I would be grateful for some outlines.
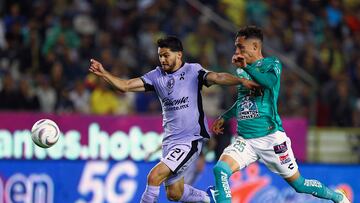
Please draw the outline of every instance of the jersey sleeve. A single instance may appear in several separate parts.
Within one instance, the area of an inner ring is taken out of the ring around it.
[[[244,69],[254,80],[262,86],[266,88],[272,88],[277,82],[280,78],[281,70],[281,66],[280,62],[276,59],[271,62],[264,65],[260,68],[255,67],[245,68]]]
[[[210,71],[209,71],[204,68],[199,64],[196,64],[196,71],[197,71],[199,75],[198,74],[199,83],[202,85],[200,86],[205,85],[207,87],[211,86],[211,84],[207,82],[207,79],[206,78],[208,73],[212,72]]]
[[[144,84],[145,90],[146,91],[155,91],[154,84],[154,83],[157,73],[155,68],[154,70],[150,71],[139,78],[143,81]]]
[[[282,69],[281,63],[280,63],[279,59],[275,58],[273,58],[272,62],[265,65],[264,68],[260,71],[264,73],[267,72],[271,72],[278,78],[280,78],[281,73]]]

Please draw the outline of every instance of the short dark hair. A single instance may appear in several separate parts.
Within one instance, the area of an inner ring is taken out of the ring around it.
[[[172,51],[183,51],[183,49],[182,42],[175,36],[166,36],[166,37],[158,39],[157,44],[159,48],[168,48]]]
[[[245,37],[245,39],[253,38],[258,39],[262,42],[263,40],[263,33],[261,29],[256,26],[247,26],[242,28],[237,32],[236,37]]]

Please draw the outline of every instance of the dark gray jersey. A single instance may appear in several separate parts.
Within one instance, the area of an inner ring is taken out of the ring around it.
[[[194,63],[184,63],[182,67],[173,73],[166,73],[160,66],[141,77],[145,85],[147,91],[151,90],[156,92],[162,106],[163,118],[163,125],[165,133],[163,140],[163,144],[169,144],[175,142],[179,143],[205,138],[209,138],[207,120],[204,114],[202,103],[201,90],[203,85],[207,85],[205,79],[208,72],[200,64]]]

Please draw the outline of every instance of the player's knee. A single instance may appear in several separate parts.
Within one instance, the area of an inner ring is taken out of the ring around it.
[[[217,163],[213,168],[213,172],[214,174],[218,174],[221,172],[221,168],[220,165],[219,167]]]
[[[149,185],[159,185],[162,184],[158,182],[160,182],[158,175],[154,172],[152,171],[148,174],[147,179],[148,186]]]
[[[215,166],[213,168],[213,173],[216,174],[220,174],[223,169],[223,167],[221,164],[220,165],[218,161]]]
[[[220,161],[219,160],[213,168],[213,173],[216,175],[221,175],[222,172],[226,172],[225,173],[229,172],[230,169],[227,163]]]
[[[173,201],[179,201],[181,199],[182,195],[181,191],[180,190],[172,189],[170,191],[170,189],[166,191],[167,197],[168,200]]]

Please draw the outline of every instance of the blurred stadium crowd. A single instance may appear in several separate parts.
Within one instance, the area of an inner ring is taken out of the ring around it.
[[[106,69],[123,78],[137,77],[154,68],[158,63],[156,41],[159,37],[169,34],[178,35],[183,41],[187,62],[198,62],[209,70],[234,72],[234,68],[231,64],[231,58],[234,48],[233,42],[236,31],[228,32],[219,24],[210,20],[184,0],[65,0],[7,0],[0,2],[0,110],[5,111],[34,111],[64,113],[109,114],[156,113],[161,112],[160,105],[155,95],[150,93],[124,94],[115,92],[104,81],[98,80],[88,72],[89,58],[95,58],[102,62]],[[264,28],[265,44],[297,63],[301,68],[314,77],[317,83],[317,88],[305,83],[297,74],[285,65],[282,80],[282,90],[279,101],[281,115],[307,117],[313,114],[317,114],[316,125],[323,126],[360,126],[360,2],[356,0],[332,0],[328,1],[314,0],[266,0],[238,1],[226,0],[202,0],[201,2],[225,19],[239,27],[250,23]],[[204,107],[209,116],[216,116],[225,109],[230,107],[236,96],[236,88],[212,87],[204,90]],[[315,102],[316,112],[311,112],[310,105]],[[311,100],[310,95],[315,91],[316,100]]]

